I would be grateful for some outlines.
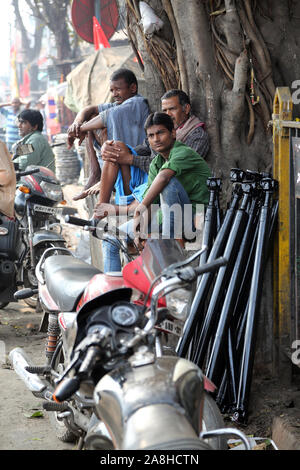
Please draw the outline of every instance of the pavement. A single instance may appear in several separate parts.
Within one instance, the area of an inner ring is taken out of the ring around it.
[[[1,434],[0,445],[0,450],[74,450],[74,444],[66,444],[59,441],[52,430],[47,414],[42,411],[41,400],[35,398],[28,390],[12,369],[7,358],[8,353],[15,347],[23,347],[37,365],[42,365],[46,335],[39,331],[41,316],[22,302],[13,303],[0,312],[0,430]],[[300,378],[289,387],[283,387],[279,380],[266,380],[252,386],[252,410],[249,426],[239,428],[248,435],[266,437],[271,438],[279,450],[300,450]],[[77,208],[80,217],[86,217],[84,201],[72,202],[72,195],[79,191],[81,187],[74,185],[64,187],[65,198],[69,205]],[[80,240],[80,229],[73,227],[67,231],[68,246],[77,247]],[[266,449],[258,445],[258,449]]]
[[[281,417],[279,416],[274,418],[272,428],[272,438],[276,444],[279,450],[300,450],[300,414],[298,409],[294,416],[290,417]]]

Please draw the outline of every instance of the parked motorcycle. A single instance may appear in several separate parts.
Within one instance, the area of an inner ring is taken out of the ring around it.
[[[204,450],[227,447],[224,436],[236,434],[245,442],[245,446],[249,448],[247,440],[240,431],[226,428],[216,405],[205,390],[214,388],[198,367],[186,359],[162,354],[161,335],[176,329],[176,313],[167,308],[166,296],[172,289],[191,283],[201,273],[216,269],[224,263],[224,259],[219,259],[210,265],[194,268],[188,265],[191,259],[179,261],[183,256],[181,248],[175,240],[148,240],[142,254],[123,268],[123,275],[104,274],[92,266],[71,256],[65,248],[62,255],[48,256],[51,248],[45,252],[38,264],[36,272],[39,283],[39,294],[41,303],[49,315],[48,365],[35,367],[22,349],[16,348],[9,355],[14,368],[34,395],[45,399],[44,408],[49,411],[58,436],[63,441],[73,441],[79,438],[79,448],[92,449],[120,449],[124,450],[141,449],[191,449]],[[174,262],[172,268],[164,266],[166,260]],[[20,291],[17,296],[28,295],[27,291]],[[92,231],[98,236],[99,228]],[[156,287],[156,281],[163,279]],[[88,221],[80,221],[87,225]]]
[[[4,308],[8,303],[14,301],[14,293],[21,286],[32,288],[38,288],[38,283],[34,273],[37,263],[45,249],[52,247],[58,247],[65,246],[65,241],[62,235],[57,214],[57,205],[63,201],[63,193],[60,183],[52,171],[45,167],[29,166],[22,172],[16,172],[17,180],[17,186],[15,200],[15,220],[10,220],[0,213],[1,232],[0,243],[0,308]],[[29,144],[20,144],[16,149],[13,159],[21,155],[32,153],[33,147]],[[35,295],[24,300],[31,308],[36,306],[37,299]]]

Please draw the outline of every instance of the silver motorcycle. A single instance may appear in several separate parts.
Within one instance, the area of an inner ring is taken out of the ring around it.
[[[224,258],[194,269],[189,263],[196,257],[174,264],[162,270],[160,274],[150,281],[150,287],[143,301],[136,297],[136,289],[131,288],[134,276],[138,276],[137,266],[143,266],[144,274],[152,270],[157,258],[157,250],[153,249],[166,240],[152,240],[147,243],[141,259],[128,264],[123,276],[124,283],[91,297],[94,288],[102,282],[104,274],[94,272],[78,302],[80,308],[74,312],[63,311],[58,316],[58,322],[61,328],[61,342],[49,366],[35,367],[23,351],[18,348],[11,351],[10,358],[15,370],[34,394],[45,399],[44,408],[51,413],[58,434],[64,441],[79,440],[78,448],[98,450],[167,450],[171,449],[210,450],[227,448],[227,438],[231,435],[236,435],[243,441],[246,449],[250,448],[247,438],[239,430],[225,427],[216,405],[206,390],[207,380],[201,370],[190,361],[171,355],[164,355],[161,339],[166,329],[165,322],[175,320],[173,312],[161,301],[172,291],[195,281],[199,275],[224,265]],[[50,279],[54,257],[57,270],[78,265],[78,260],[73,262],[70,256],[56,255],[39,262],[39,269],[42,265],[44,279]],[[53,283],[49,290],[54,294],[56,289]]]

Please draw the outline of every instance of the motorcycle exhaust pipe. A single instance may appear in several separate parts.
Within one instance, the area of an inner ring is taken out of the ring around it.
[[[24,351],[20,348],[14,348],[9,354],[9,358],[14,369],[17,374],[22,380],[26,386],[34,395],[38,394],[39,396],[47,399],[52,395],[48,389],[46,382],[42,381],[38,375],[28,372],[27,368],[32,368],[34,366]]]

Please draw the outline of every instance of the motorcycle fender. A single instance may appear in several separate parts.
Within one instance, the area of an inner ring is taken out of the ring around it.
[[[88,303],[94,299],[96,299],[102,295],[118,289],[122,289],[127,287],[124,282],[122,275],[117,273],[112,274],[108,273],[102,273],[100,274],[96,274],[91,280],[86,287],[82,296],[77,306],[77,311]]]
[[[59,308],[52,297],[51,296],[49,292],[46,284],[39,284],[39,299],[42,306],[45,311],[49,313],[59,313]]]
[[[56,241],[63,242],[65,243],[65,239],[59,234],[55,232],[51,231],[44,230],[42,231],[38,231],[34,233],[33,238],[33,245],[34,247],[42,243],[47,242],[52,242]]]
[[[136,413],[142,409],[149,410],[160,409],[166,406],[172,417],[175,411],[182,410],[177,417],[181,415],[196,435],[201,431],[202,415],[204,395],[204,376],[200,369],[194,364],[184,359],[171,356],[163,356],[152,363],[138,367],[132,367],[127,364],[105,375],[98,383],[95,389],[94,396],[97,413],[112,434],[112,440],[117,443],[118,448],[122,448],[129,435],[128,423],[133,421]],[[147,426],[157,427],[154,433],[151,432],[151,439],[162,439],[162,429],[165,434],[169,434],[162,422],[143,423],[145,433]],[[155,441],[147,442],[147,445],[156,445]],[[132,439],[139,439],[136,434]],[[174,422],[174,433],[176,427]],[[114,410],[113,414],[110,410]]]
[[[73,345],[75,341],[77,331],[76,318],[76,312],[62,312],[58,314],[58,322],[63,340],[63,342],[67,356],[67,362],[69,363],[71,359],[71,354]]]

